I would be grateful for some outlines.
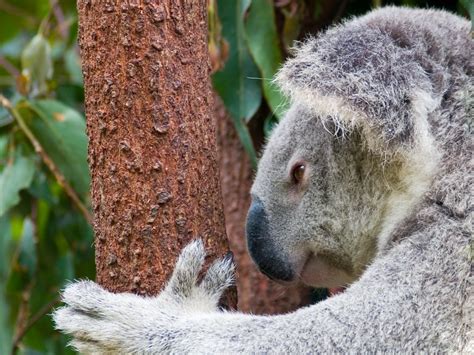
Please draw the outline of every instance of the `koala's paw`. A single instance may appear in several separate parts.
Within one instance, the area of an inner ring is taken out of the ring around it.
[[[209,312],[217,310],[217,304],[224,290],[233,283],[234,267],[231,256],[227,256],[213,263],[200,283],[197,283],[199,273],[204,262],[205,254],[203,243],[199,240],[191,243],[181,253],[172,276],[164,291],[156,297],[141,297],[130,293],[114,294],[107,291],[92,281],[79,281],[67,286],[62,295],[65,306],[55,311],[53,317],[57,329],[74,337],[71,345],[82,353],[141,353],[167,351],[173,348],[173,342],[178,341],[177,334],[186,334],[185,329],[181,329],[187,316],[197,312]]]
[[[198,276],[202,268],[204,261],[205,255],[204,245],[200,239],[191,243],[184,248],[176,264],[175,269],[171,278],[162,295],[169,297],[183,306],[192,310],[211,310],[216,308],[224,290],[233,284],[235,267],[233,262],[232,253],[228,253],[224,258],[215,261],[209,268],[200,284],[197,284]]]

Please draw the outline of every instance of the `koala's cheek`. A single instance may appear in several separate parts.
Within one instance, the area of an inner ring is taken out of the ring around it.
[[[294,278],[294,273],[290,264],[280,248],[276,244],[270,233],[268,218],[263,203],[259,198],[254,196],[248,213],[246,230],[247,238],[247,244],[249,253],[261,272],[273,280],[284,281],[292,281]]]

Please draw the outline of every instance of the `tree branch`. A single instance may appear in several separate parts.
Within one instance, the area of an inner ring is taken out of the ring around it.
[[[68,36],[68,28],[69,26],[65,19],[63,12],[58,2],[58,0],[50,0],[50,4],[58,25],[58,31],[64,41]]]
[[[58,297],[47,304],[40,309],[31,317],[24,327],[20,328],[18,332],[15,336],[13,341],[12,350],[12,354],[14,354],[18,348],[20,343],[22,339],[33,325],[38,321],[44,316],[50,312],[53,307],[57,305],[60,301]]]
[[[8,3],[3,0],[0,0],[0,10],[2,10],[10,14],[18,17],[22,17],[22,18],[27,20],[31,26],[36,25],[37,21],[35,17],[30,15],[29,13],[20,8],[15,6]]]
[[[20,74],[19,70],[4,57],[0,55],[0,66],[2,66],[12,77],[16,79]]]

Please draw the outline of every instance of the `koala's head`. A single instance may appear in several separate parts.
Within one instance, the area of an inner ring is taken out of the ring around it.
[[[252,190],[252,201],[247,220],[247,239],[249,252],[263,273],[276,280],[291,281],[300,278],[306,283],[319,287],[335,287],[349,283],[359,276],[376,252],[377,238],[383,227],[383,218],[390,191],[400,185],[400,178],[392,166],[383,168],[383,158],[371,153],[367,148],[361,133],[356,130],[350,133],[342,131],[332,119],[323,119],[301,104],[294,104],[273,133],[261,158],[257,175]]]
[[[377,253],[386,247],[391,234],[399,223],[409,215],[429,186],[436,171],[439,155],[428,124],[428,117],[439,105],[443,84],[441,77],[428,75],[425,66],[429,66],[433,74],[437,69],[436,63],[431,57],[434,47],[428,49],[408,43],[414,36],[409,25],[399,24],[407,20],[404,15],[388,23],[382,10],[378,18],[373,14],[329,31],[319,38],[311,40],[298,49],[295,57],[289,60],[278,75],[277,81],[293,104],[271,136],[259,164],[256,178],[251,192],[252,201],[247,220],[247,239],[249,252],[261,271],[275,280],[288,281],[300,280],[315,287],[335,287],[347,284],[358,278]],[[395,40],[406,35],[406,43],[402,48]],[[411,33],[404,34],[403,26]]]

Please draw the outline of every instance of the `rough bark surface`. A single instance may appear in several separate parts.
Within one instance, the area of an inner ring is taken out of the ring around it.
[[[144,294],[156,294],[169,277],[180,250],[192,239],[198,236],[203,238],[212,259],[223,254],[227,249],[216,153],[215,130],[211,112],[213,106],[210,88],[207,40],[207,0],[165,0],[161,1],[133,0],[78,0],[79,37],[85,85],[87,125],[89,140],[89,162],[92,180],[97,277],[98,282],[114,292],[132,291]]]
[[[217,126],[217,137],[219,152],[219,162],[227,233],[237,266],[238,310],[245,312],[250,312],[256,314],[276,314],[289,312],[308,304],[310,300],[310,289],[300,286],[284,287],[270,280],[260,273],[250,258],[246,248],[245,229],[246,216],[250,203],[250,190],[254,174],[249,160],[240,142],[231,119],[219,98],[215,95],[215,115]],[[261,126],[249,127],[257,137],[257,131],[261,131]]]

